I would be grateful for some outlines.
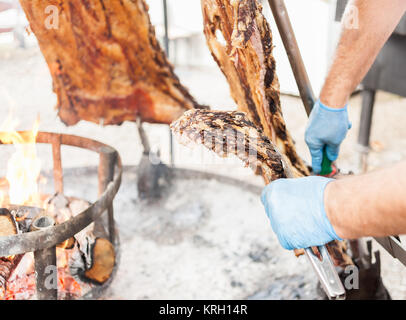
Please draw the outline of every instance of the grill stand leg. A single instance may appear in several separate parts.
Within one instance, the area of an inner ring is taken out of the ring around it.
[[[114,170],[117,157],[116,151],[108,147],[103,147],[100,153],[100,159],[98,171],[99,185],[99,196],[105,191],[108,185],[114,178]],[[114,244],[115,242],[115,226],[114,215],[113,204],[111,203],[107,210],[108,214],[108,227],[110,242]],[[95,221],[95,227],[101,227],[96,225],[101,223],[101,218]]]
[[[358,139],[358,143],[360,147],[360,169],[363,174],[368,170],[368,156],[370,149],[369,145],[370,143],[370,138],[373,110],[375,100],[376,90],[365,89],[362,93],[362,108],[360,121],[360,125]]]
[[[40,300],[57,300],[58,296],[58,290],[57,286],[58,282],[57,261],[56,252],[56,247],[54,246],[49,248],[38,250],[34,252],[35,270],[37,297]],[[45,230],[54,226],[56,222],[51,217],[45,216],[38,216],[32,223],[31,231]]]
[[[167,0],[163,0],[162,3],[163,3],[164,21],[164,32],[165,30],[164,37],[164,46],[166,55],[169,60],[169,26],[168,11],[168,7]],[[169,149],[170,147],[169,156],[169,163],[172,168],[174,165],[174,146],[173,135],[171,130],[169,127]]]
[[[57,270],[56,251],[56,247],[51,247],[51,248],[40,250],[35,251],[34,253],[37,294],[39,300],[57,300],[58,295],[57,290],[57,283],[58,279]]]

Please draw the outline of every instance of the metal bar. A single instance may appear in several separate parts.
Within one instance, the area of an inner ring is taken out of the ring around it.
[[[93,203],[84,211],[67,221],[47,229],[34,232],[21,233],[21,234],[0,237],[0,257],[9,256],[46,249],[50,247],[55,246],[78,233],[91,223],[98,220],[112,202],[120,187],[122,175],[122,165],[120,157],[116,152],[116,165],[117,172],[114,176],[114,180],[107,186],[107,190]],[[60,134],[61,140],[61,144],[82,148],[100,153],[106,147],[117,152],[107,145],[90,139],[73,135]],[[48,132],[38,132],[36,143],[52,144],[53,138],[56,134]],[[31,134],[27,131],[19,131],[20,135]],[[0,142],[0,145],[4,143]]]
[[[375,101],[375,95],[376,95],[374,90],[366,90],[368,89],[362,91],[362,108],[360,126],[358,138],[358,143],[364,147],[368,148],[369,147],[371,127],[372,121],[373,109]]]
[[[38,300],[57,300],[58,295],[57,286],[57,270],[56,251],[56,247],[51,247],[51,248],[40,250],[34,251],[36,281],[37,294]]]
[[[364,243],[361,237],[361,239],[348,240],[350,246],[351,252],[351,257],[354,263],[356,262],[357,266],[361,268],[369,268],[369,262],[367,265],[368,259],[365,258],[370,254],[366,252],[364,247],[365,247]]]
[[[368,169],[368,160],[367,162],[369,151],[370,137],[372,121],[373,109],[375,101],[376,90],[364,89],[362,92],[362,109],[360,119],[360,125],[358,137],[358,142],[360,149],[360,166],[361,172],[365,173]]]
[[[35,232],[31,232],[9,236],[0,237],[0,257],[14,255],[29,252],[33,252],[40,249],[44,249],[62,242],[78,233],[90,224],[100,218],[103,212],[108,209],[109,204],[112,202],[119,188],[121,181],[121,168],[119,173],[116,177],[113,183],[109,185],[106,192],[94,203],[81,213],[67,221],[46,230],[42,230]]]
[[[163,0],[163,4],[164,22],[164,28],[165,32],[164,37],[164,45],[166,54],[169,58],[169,36],[168,17],[168,11],[167,0]]]
[[[168,11],[167,0],[163,0],[163,4],[164,22],[164,31],[165,29],[164,38],[164,44],[166,56],[167,56],[169,60],[169,29],[168,22],[169,24],[168,17]],[[174,166],[174,148],[173,135],[171,130],[169,127],[169,143],[170,151],[169,158],[170,156],[169,162],[172,167]]]
[[[268,0],[276,23],[284,45],[300,94],[302,100],[307,113],[309,116],[315,101],[315,97],[305,67],[297,42],[285,5],[283,0]]]
[[[143,146],[144,150],[144,154],[150,155],[149,154],[151,150],[149,141],[144,129],[141,121],[139,117],[137,120],[137,127],[141,142]]]
[[[346,296],[346,292],[333,263],[332,262],[326,247],[322,246],[318,248],[321,256],[321,260],[314,254],[311,248],[305,249],[305,253],[309,261],[317,275],[319,279],[321,284],[327,295],[331,300],[344,300]]]
[[[375,237],[377,238],[374,238],[390,255],[395,258],[392,246],[389,237]]]
[[[53,165],[54,187],[56,192],[63,194],[63,173],[61,157],[61,136],[58,134],[52,137],[52,145]]]
[[[72,146],[85,149],[99,153],[103,147],[107,147],[112,148],[112,147],[98,141],[83,137],[74,135],[64,134],[58,134],[50,132],[39,131],[36,138],[36,143],[51,144],[53,140],[55,135],[59,135],[61,138],[61,144],[66,145]],[[29,141],[28,137],[31,137],[33,131],[18,131],[18,134],[23,137],[27,137],[26,141]],[[12,144],[7,142],[5,143],[0,140],[0,145],[5,144]],[[31,143],[29,142],[21,142],[24,143]],[[0,132],[1,133],[5,132]]]
[[[56,247],[52,245],[52,247],[34,251],[35,270],[36,282],[37,296],[39,300],[57,300],[58,294],[57,288],[58,278],[57,266]],[[36,218],[32,223],[32,231],[46,230],[53,227],[55,224],[55,220],[48,216],[43,215]]]
[[[103,193],[107,188],[109,183],[114,180],[114,170],[117,157],[117,152],[113,148],[107,147],[103,147],[100,153],[100,159],[98,171],[99,183],[99,196],[103,194]],[[111,201],[107,209],[108,215],[108,225],[110,241],[114,244],[115,238],[115,226],[113,205]]]
[[[402,264],[406,266],[406,249],[402,244],[396,237],[392,236],[388,237],[378,237],[374,238],[391,256],[399,260]]]

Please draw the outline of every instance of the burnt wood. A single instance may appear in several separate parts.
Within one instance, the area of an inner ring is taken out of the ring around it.
[[[20,254],[21,255],[18,255],[6,258],[0,258],[0,300],[2,300],[6,297],[7,283],[11,276],[14,270],[16,269],[24,255]]]
[[[90,256],[91,264],[87,269],[84,274],[86,278],[94,281],[101,284],[107,281],[110,277],[113,271],[115,264],[115,252],[114,247],[108,239],[104,238],[96,238],[90,249]]]
[[[63,243],[57,246],[67,249],[73,248],[76,243],[83,259],[83,270],[78,270],[79,275],[87,279],[101,284],[107,281],[110,277],[113,271],[115,264],[115,250],[113,245],[109,240],[101,219],[96,222],[91,224],[82,230],[73,237],[68,239]],[[59,223],[71,218],[87,209],[90,204],[86,201],[67,197],[62,194],[57,193],[48,200],[48,212],[52,214]]]
[[[4,236],[13,235],[18,233],[18,226],[16,221],[14,217],[10,212],[8,209],[2,208],[0,210],[0,237]]]
[[[11,277],[12,273],[18,265],[24,255],[20,255],[5,257],[0,257],[0,300],[5,298],[7,286],[7,280]],[[19,232],[17,223],[14,217],[8,209],[2,208],[0,210],[0,237],[14,235]]]

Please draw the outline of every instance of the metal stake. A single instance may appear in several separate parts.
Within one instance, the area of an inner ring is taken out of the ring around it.
[[[63,194],[63,174],[61,156],[61,136],[59,135],[54,135],[56,136],[52,136],[52,147],[53,163],[53,167],[54,185],[55,189],[58,193]]]
[[[169,37],[168,16],[168,11],[167,0],[163,0],[164,23],[164,28],[165,32],[164,37],[164,46],[166,55],[169,60]],[[169,162],[171,167],[175,166],[174,165],[174,151],[173,136],[172,131],[168,127],[169,133],[169,143],[170,151],[169,158],[170,156]]]
[[[276,23],[284,45],[298,88],[307,114],[309,116],[315,102],[315,97],[305,67],[297,42],[285,5],[283,0],[268,0]]]
[[[100,152],[100,157],[98,170],[99,186],[99,197],[106,190],[108,185],[114,178],[115,162],[116,164],[117,154],[115,150],[109,147],[103,147]],[[113,205],[112,202],[108,207],[107,211],[108,213],[108,221],[109,235],[111,243],[115,244],[115,226]],[[95,221],[95,225],[98,224],[100,228],[101,217]]]
[[[376,92],[375,90],[364,89],[362,92],[362,109],[360,121],[360,127],[359,131],[358,142],[360,150],[360,169],[362,173],[366,173],[368,170],[368,157],[370,149],[370,137],[372,120],[373,110],[375,102],[375,98]]]
[[[57,266],[56,247],[54,246],[49,248],[38,250],[34,252],[35,268],[36,281],[37,295],[39,300],[57,300],[58,296],[58,291],[57,287],[58,279]],[[36,217],[32,223],[31,231],[45,230],[54,226],[56,221],[51,217],[43,215]]]
[[[269,3],[290,62],[300,94],[302,100],[307,114],[309,116],[313,107],[315,100],[314,94],[304,64],[288,14],[283,0],[269,0]],[[324,245],[318,248],[322,258],[321,262],[313,253],[311,248],[307,248],[305,252],[317,275],[329,299],[345,299],[345,290],[340,280],[337,272],[331,260],[327,249]]]

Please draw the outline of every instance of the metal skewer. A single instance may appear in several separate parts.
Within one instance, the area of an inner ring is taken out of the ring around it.
[[[345,290],[328,252],[326,246],[319,246],[318,249],[321,255],[322,259],[321,261],[314,253],[311,248],[306,248],[305,253],[308,259],[316,273],[324,290],[329,298],[329,299],[334,300],[344,300],[346,296]]]
[[[168,9],[167,0],[163,0],[164,23],[164,31],[165,29],[164,38],[164,46],[166,55],[169,60],[169,26],[168,13]],[[169,158],[170,156],[169,163],[172,168],[174,165],[174,146],[173,135],[171,130],[169,127],[169,149],[170,147]]]

